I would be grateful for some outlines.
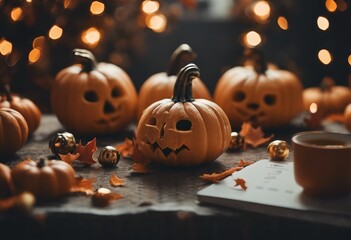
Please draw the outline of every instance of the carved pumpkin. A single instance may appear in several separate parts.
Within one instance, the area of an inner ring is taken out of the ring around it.
[[[142,85],[139,92],[138,107],[138,120],[141,117],[143,110],[153,103],[159,100],[172,97],[173,89],[177,76],[177,75],[181,68],[190,63],[194,60],[196,55],[189,45],[185,44],[182,44],[175,50],[171,57],[168,72],[163,72],[157,73],[149,77]],[[193,82],[193,94],[195,98],[204,98],[210,100],[211,96],[205,84],[197,77]]]
[[[146,159],[158,163],[170,166],[191,166],[215,160],[220,155],[228,148],[231,136],[231,130],[229,120],[221,108],[213,102],[205,99],[193,99],[192,94],[192,80],[199,76],[199,70],[195,64],[189,64],[181,70],[175,83],[173,97],[172,99],[164,99],[156,102],[145,109],[138,124],[136,132],[136,139],[139,149],[144,155]]]
[[[347,129],[351,132],[351,102],[350,105],[349,103],[345,109],[344,113],[345,121],[345,125]]]
[[[38,198],[44,199],[49,198],[61,196],[70,192],[71,187],[75,184],[75,172],[71,165],[63,161],[55,160],[47,160],[42,158],[37,162],[31,159],[27,159],[22,162],[18,164],[12,169],[11,173],[15,190],[18,192],[22,192],[27,191],[32,193]]]
[[[343,113],[346,107],[351,101],[351,91],[348,87],[342,86],[336,86],[331,78],[324,78],[322,82],[320,87],[316,87],[306,88],[303,92],[304,107],[306,111],[309,111],[311,104],[314,103],[318,105],[318,111],[322,111],[324,115],[328,115],[334,113]]]
[[[303,88],[301,83],[297,77],[292,73],[288,71],[271,68],[267,68],[267,64],[264,60],[262,55],[255,53],[256,60],[252,62],[252,66],[239,66],[230,69],[223,74],[216,85],[214,93],[214,100],[226,113],[231,123],[233,129],[240,129],[243,122],[250,122],[255,126],[259,126],[265,128],[278,128],[287,124],[303,110],[303,105],[302,94]]]
[[[52,87],[51,100],[52,110],[57,116],[60,122],[69,130],[77,134],[85,135],[104,134],[114,132],[125,129],[127,125],[135,119],[137,102],[137,93],[132,81],[125,71],[115,65],[108,63],[97,63],[91,52],[81,49],[74,49],[73,54],[82,61],[82,64],[77,64],[61,70],[57,75]]]
[[[13,187],[11,175],[11,169],[6,165],[0,163],[0,199],[2,198],[6,198],[12,195],[13,193]]]
[[[22,115],[18,111],[8,108],[0,108],[0,154],[9,155],[13,154],[23,146],[27,142],[28,136],[28,126],[26,121]]]
[[[11,93],[9,85],[4,85],[4,95],[0,97],[0,107],[4,107],[11,108],[19,112],[25,119],[27,123],[28,127],[29,134],[33,133],[39,126],[41,121],[41,117],[42,115],[40,110],[35,103],[31,101],[32,100],[26,98],[22,98]]]

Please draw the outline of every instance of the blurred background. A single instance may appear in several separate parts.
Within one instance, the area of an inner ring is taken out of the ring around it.
[[[57,72],[72,64],[72,49],[77,48],[84,48],[92,51],[98,61],[113,63],[123,68],[131,77],[138,91],[144,81],[152,74],[166,70],[170,56],[181,43],[188,43],[197,54],[196,62],[201,72],[201,78],[212,93],[218,80],[225,70],[243,63],[244,59],[243,53],[246,48],[257,48],[261,50],[268,61],[297,74],[305,87],[318,86],[322,79],[327,76],[333,78],[337,84],[351,87],[351,2],[346,0],[216,0],[110,0],[0,0],[0,82],[10,83],[13,91],[31,99],[36,102],[43,112],[50,112],[49,99],[51,86]]]

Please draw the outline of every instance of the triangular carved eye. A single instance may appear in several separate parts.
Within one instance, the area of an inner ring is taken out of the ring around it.
[[[86,91],[84,95],[85,100],[87,100],[89,102],[95,102],[99,101],[99,98],[96,92],[92,90],[88,90],[90,91]]]
[[[176,124],[176,129],[180,131],[186,131],[191,130],[192,126],[192,124],[190,120],[184,119],[183,120],[179,120]]]
[[[155,117],[151,117],[148,122],[149,125],[156,125],[157,122]]]

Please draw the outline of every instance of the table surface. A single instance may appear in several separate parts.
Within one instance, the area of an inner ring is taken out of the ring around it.
[[[9,239],[33,238],[38,239],[64,239],[82,238],[95,239],[105,237],[117,237],[125,239],[179,239],[183,238],[200,239],[220,239],[231,235],[239,239],[271,238],[300,239],[351,239],[351,217],[322,213],[300,212],[285,213],[280,214],[247,209],[232,209],[216,206],[202,205],[197,201],[196,192],[211,184],[202,180],[199,176],[205,173],[219,172],[235,165],[241,159],[255,161],[267,157],[266,148],[267,144],[257,148],[250,148],[244,151],[236,152],[227,152],[211,163],[190,168],[173,169],[160,166],[151,165],[152,172],[145,174],[137,174],[131,169],[132,159],[122,158],[116,168],[105,168],[97,163],[90,167],[75,167],[76,173],[85,178],[96,178],[94,185],[95,189],[106,187],[117,193],[121,194],[125,197],[116,201],[105,207],[96,207],[92,205],[91,197],[80,194],[75,194],[62,198],[36,204],[30,215],[0,214],[0,232]],[[30,138],[27,144],[12,157],[0,157],[0,161],[12,167],[28,156],[36,160],[39,156],[53,157],[48,145],[49,141],[55,134],[64,130],[54,115],[44,115],[40,127]],[[114,145],[122,143],[126,137],[131,138],[135,127],[131,126],[127,131],[108,136],[96,136],[98,149],[108,145]],[[306,130],[297,123],[283,129],[271,130],[274,135],[274,139],[285,139],[290,145],[290,138],[296,132]],[[323,123],[323,130],[346,133],[346,129],[342,125],[335,123]],[[109,178],[114,173],[125,180],[125,187],[112,187],[109,183]],[[76,137],[76,139],[86,143],[94,137]],[[292,154],[289,155],[288,161],[292,161]]]

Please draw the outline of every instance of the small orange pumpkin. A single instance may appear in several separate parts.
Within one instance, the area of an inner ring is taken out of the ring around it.
[[[219,156],[228,148],[231,136],[231,130],[229,120],[221,108],[213,102],[205,99],[193,99],[192,94],[192,80],[199,76],[199,70],[195,64],[188,64],[181,70],[175,83],[173,97],[172,99],[163,99],[152,104],[144,110],[137,127],[136,134],[136,139],[139,149],[147,160],[170,166],[192,166],[215,160]]]
[[[261,53],[257,52],[253,52],[251,57],[255,60],[248,65],[235,67],[230,69],[223,74],[216,85],[214,93],[214,100],[226,113],[231,123],[233,129],[240,129],[243,122],[250,122],[255,126],[259,126],[265,128],[279,128],[290,123],[293,118],[303,111],[303,105],[302,94],[303,88],[299,79],[291,72],[274,68],[269,68]]]
[[[349,103],[345,109],[344,114],[345,127],[351,132],[351,103],[350,104]]]
[[[6,198],[12,195],[14,190],[13,187],[11,175],[11,170],[7,165],[0,163],[0,199],[2,198]]]
[[[26,121],[22,115],[18,111],[8,108],[0,108],[0,154],[10,155],[14,153],[18,150],[27,142],[28,136],[28,126]]]
[[[190,63],[195,59],[196,55],[189,45],[185,44],[182,44],[174,51],[171,57],[168,72],[163,72],[157,73],[149,77],[142,85],[139,92],[138,107],[138,119],[140,119],[142,113],[148,106],[157,101],[166,98],[172,97],[173,89],[177,76],[177,75],[181,68]],[[209,91],[204,83],[197,77],[193,82],[194,87],[193,92],[195,98],[202,98],[210,100],[211,96]]]
[[[84,135],[104,134],[114,132],[125,129],[129,123],[136,119],[137,93],[132,81],[125,71],[115,65],[108,63],[97,63],[94,56],[90,51],[82,49],[75,49],[73,53],[75,57],[82,61],[82,64],[76,64],[62,70],[57,74],[52,87],[51,96],[51,103],[52,109],[66,129],[74,133]]]
[[[344,86],[336,86],[332,78],[327,77],[323,79],[320,87],[314,87],[306,88],[303,92],[304,107],[306,111],[309,111],[311,104],[314,103],[318,105],[318,111],[322,111],[324,115],[328,115],[334,113],[343,113],[346,107],[351,101],[351,91],[348,87]]]
[[[75,182],[75,172],[71,165],[63,161],[57,160],[47,160],[42,158],[37,162],[31,159],[27,159],[18,164],[12,169],[11,174],[14,186],[17,192],[22,192],[27,191],[33,193],[37,198],[44,199],[56,197],[64,195],[70,192],[71,189]]]
[[[11,92],[9,85],[5,84],[4,86],[5,94],[4,96],[0,96],[0,107],[6,107],[11,108],[19,112],[25,119],[28,125],[28,128],[29,134],[33,133],[39,126],[41,121],[41,117],[42,115],[40,110],[36,104],[29,99],[27,98],[21,98],[20,96],[14,95]]]

